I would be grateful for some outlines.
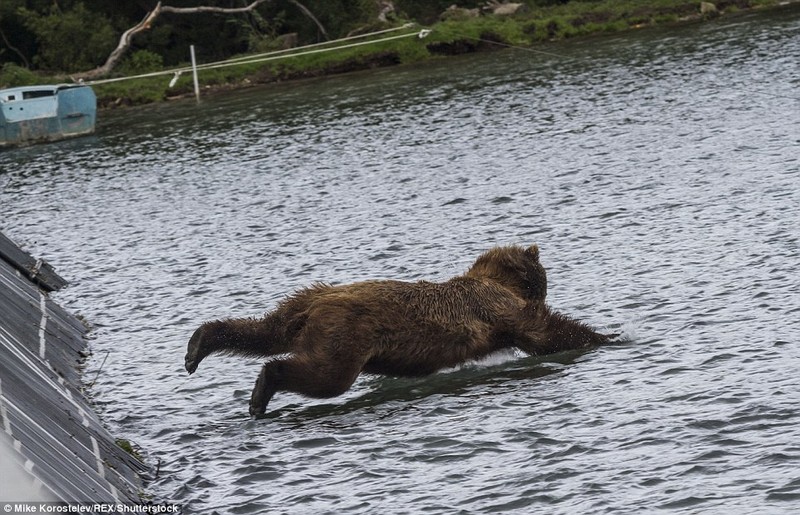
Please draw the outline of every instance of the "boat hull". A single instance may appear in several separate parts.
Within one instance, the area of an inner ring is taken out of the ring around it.
[[[96,120],[96,96],[90,86],[38,86],[0,90],[0,148],[60,140],[94,133]]]

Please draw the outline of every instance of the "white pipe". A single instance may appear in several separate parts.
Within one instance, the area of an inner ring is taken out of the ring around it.
[[[200,101],[200,95],[198,78],[197,71],[197,67],[196,62],[194,45],[190,45],[190,50],[191,60],[193,75],[194,89],[197,103],[201,102]]]

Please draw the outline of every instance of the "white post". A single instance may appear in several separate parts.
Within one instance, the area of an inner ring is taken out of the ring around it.
[[[190,50],[191,60],[193,75],[194,89],[197,103],[201,102],[200,101],[200,95],[198,78],[197,71],[195,53],[194,45],[190,45]]]

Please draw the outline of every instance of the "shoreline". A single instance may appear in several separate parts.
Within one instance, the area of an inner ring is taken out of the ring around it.
[[[523,48],[545,52],[550,43],[571,39],[582,40],[587,38],[657,27],[684,26],[690,24],[702,24],[716,19],[733,17],[767,9],[792,9],[800,6],[800,0],[771,1],[727,0],[714,3],[667,0],[656,6],[621,6],[609,1],[590,3],[575,2],[510,16],[491,15],[464,17],[438,22],[430,26],[427,37],[376,43],[355,50],[349,49],[313,56],[293,55],[265,64],[239,66],[234,69],[204,71],[199,74],[201,94],[214,94],[251,88],[256,86],[311,79],[432,60],[473,53],[498,51],[507,48]],[[190,74],[185,74],[169,89],[167,76],[94,85],[98,100],[98,109],[106,110],[187,99],[195,95]],[[417,25],[415,31],[425,28]]]

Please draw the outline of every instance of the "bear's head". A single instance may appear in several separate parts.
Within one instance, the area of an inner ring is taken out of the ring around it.
[[[496,281],[506,287],[516,291],[524,298],[531,301],[544,301],[547,291],[547,279],[545,270],[539,261],[539,249],[535,244],[525,248],[518,246],[507,246],[494,248],[481,255],[465,275],[472,278],[486,278]]]

